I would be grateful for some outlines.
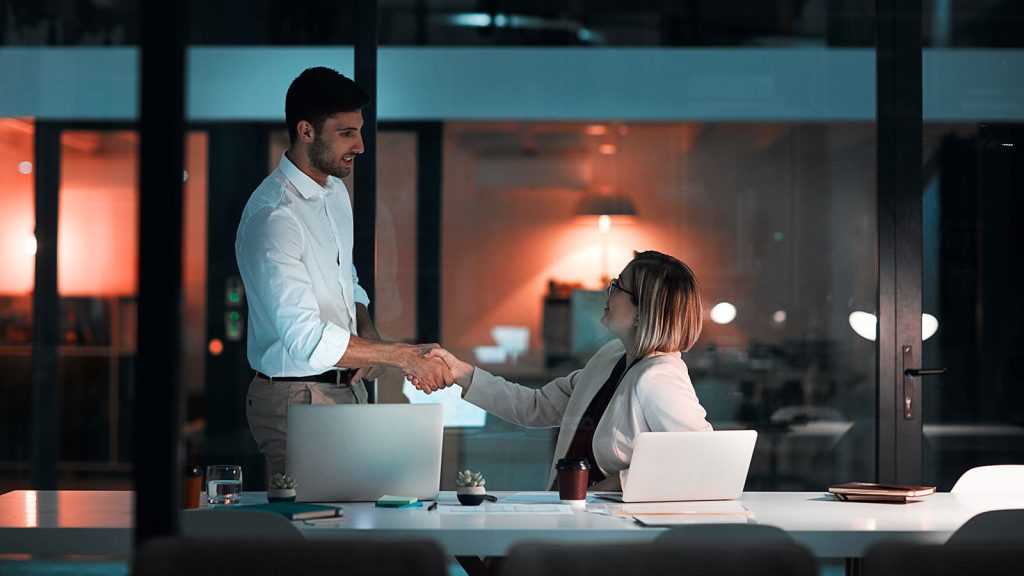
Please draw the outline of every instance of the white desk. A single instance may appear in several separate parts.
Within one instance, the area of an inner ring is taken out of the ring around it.
[[[1024,500],[963,499],[947,493],[934,494],[915,504],[899,505],[839,502],[819,492],[750,492],[739,500],[751,511],[755,522],[782,527],[819,557],[861,557],[869,546],[879,541],[896,539],[922,543],[941,543],[969,518],[981,511],[1002,508],[1024,508]],[[662,529],[641,527],[629,519],[579,511],[571,515],[446,515],[420,508],[406,509],[379,509],[368,503],[345,503],[345,520],[329,526],[300,525],[303,532],[310,539],[361,539],[428,538],[438,541],[449,554],[460,556],[502,556],[515,543],[528,540],[554,542],[642,542],[652,540]],[[17,491],[0,495],[0,553],[67,554],[130,554],[132,547],[132,493],[67,491],[47,492]],[[440,498],[441,505],[455,505],[454,493],[446,492]],[[263,493],[247,493],[244,501],[264,501]],[[509,493],[494,493],[500,497]]]

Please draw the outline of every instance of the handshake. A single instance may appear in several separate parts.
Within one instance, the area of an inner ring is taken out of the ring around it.
[[[460,360],[450,352],[436,344],[419,345],[418,355],[404,363],[401,367],[406,377],[417,389],[429,394],[440,389],[446,388],[456,383],[466,387],[471,380],[474,366]]]

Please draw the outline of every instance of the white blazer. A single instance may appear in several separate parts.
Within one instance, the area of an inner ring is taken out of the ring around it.
[[[688,370],[679,353],[656,352],[644,358],[627,371],[598,424],[594,434],[593,447],[597,465],[607,477],[613,477],[629,467],[636,437],[642,431],[705,431],[713,429],[705,418],[707,413],[700,404],[688,375]],[[582,369],[552,381],[538,390],[513,383],[479,368],[475,369],[470,385],[462,390],[464,399],[505,420],[528,427],[560,427],[548,485],[555,479],[554,465],[567,451],[583,414],[625,352],[621,340],[615,339],[601,348]]]

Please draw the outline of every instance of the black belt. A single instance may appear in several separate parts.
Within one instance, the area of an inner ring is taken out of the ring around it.
[[[298,382],[316,382],[340,385],[349,385],[351,378],[355,371],[353,370],[331,370],[317,375],[294,377],[271,377],[260,372],[256,371],[256,377],[271,381]]]

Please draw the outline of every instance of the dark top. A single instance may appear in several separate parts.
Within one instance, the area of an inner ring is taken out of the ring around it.
[[[636,364],[636,360],[627,367],[625,353],[617,363],[608,377],[583,414],[564,458],[573,458],[586,459],[590,465],[589,482],[593,484],[605,479],[605,476],[597,465],[593,448],[593,441],[594,433],[599,423],[622,379],[629,368]]]

